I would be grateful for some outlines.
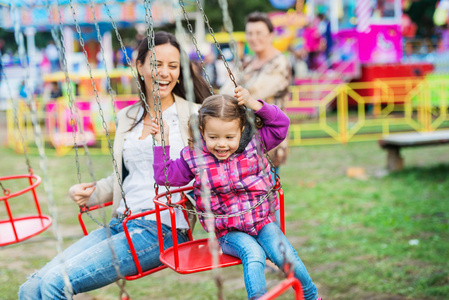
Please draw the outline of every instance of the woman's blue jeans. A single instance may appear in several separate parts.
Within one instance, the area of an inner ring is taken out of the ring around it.
[[[247,292],[249,299],[257,299],[267,292],[265,276],[265,262],[267,258],[280,268],[282,268],[284,263],[284,256],[281,249],[285,249],[285,257],[288,262],[292,263],[292,270],[296,278],[301,282],[305,300],[313,300],[317,299],[317,290],[308,273],[303,263],[296,252],[278,226],[274,223],[269,223],[259,231],[257,236],[252,236],[239,231],[232,231],[219,238],[218,241],[224,253],[232,256],[239,257],[242,261],[244,273],[244,279]]]
[[[36,299],[70,299],[72,295],[96,289],[110,284],[120,279],[113,264],[118,264],[121,275],[125,276],[137,274],[137,270],[124,233],[122,223],[118,223],[117,218],[112,218],[110,224],[118,224],[109,228],[111,235],[108,239],[107,229],[103,228],[97,229],[81,239],[63,251],[64,263],[59,255],[46,264],[42,269],[31,275],[27,281],[19,288],[19,299],[27,300]],[[148,270],[161,265],[159,258],[159,248],[156,221],[141,219],[128,221],[128,228],[140,263],[143,270]],[[172,246],[172,235],[170,227],[163,225],[164,246],[168,247]],[[72,290],[65,290],[65,286],[63,274],[63,268],[71,283]],[[185,234],[178,231],[178,242],[182,243],[189,239]],[[113,247],[116,258],[115,261],[110,248]]]

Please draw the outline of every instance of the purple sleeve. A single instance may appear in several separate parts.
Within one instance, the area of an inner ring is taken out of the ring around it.
[[[181,158],[174,160],[170,159],[169,152],[170,146],[165,146],[166,159],[166,164],[168,171],[168,176],[166,179],[165,164],[163,154],[163,146],[154,146],[154,160],[153,167],[155,180],[158,185],[164,185],[167,179],[171,186],[178,187],[184,186],[190,182],[194,177],[194,175],[190,170],[185,160]]]
[[[280,108],[275,105],[269,104],[261,100],[258,101],[264,104],[262,108],[255,112],[257,115],[261,117],[264,122],[264,126],[259,130],[260,135],[268,151],[274,148],[282,142],[287,137],[290,121],[288,117]]]

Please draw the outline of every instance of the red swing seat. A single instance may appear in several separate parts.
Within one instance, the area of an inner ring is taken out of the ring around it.
[[[124,278],[127,280],[133,280],[138,279],[145,276],[166,268],[167,266],[163,264],[161,266],[145,271],[143,271],[141,266],[135,249],[127,226],[128,221],[134,219],[146,216],[152,214],[156,213],[156,209],[152,209],[154,210],[150,210],[132,215],[130,215],[123,220],[123,227],[130,249],[135,264],[138,272],[134,275],[125,276]],[[88,235],[82,216],[84,213],[92,211],[101,208],[112,205],[112,201],[106,203],[80,209],[78,216],[79,222],[84,234],[84,235]],[[176,203],[185,207],[185,202],[189,200],[182,193],[182,197],[180,201]],[[188,235],[190,240],[192,240],[192,234],[189,228]],[[187,219],[187,213],[183,210],[186,221]]]
[[[17,192],[10,194],[8,189],[4,191],[4,196],[0,197],[0,201],[4,202],[7,211],[8,219],[0,220],[0,247],[20,242],[30,238],[46,230],[52,224],[52,219],[48,216],[42,215],[35,189],[41,182],[40,176],[34,175],[31,170],[30,174],[0,177],[0,181],[14,180],[23,178],[28,179],[30,185]],[[37,213],[37,215],[33,215],[22,217],[14,217],[11,211],[8,201],[10,199],[24,194],[30,191],[32,193]]]
[[[221,250],[217,243],[216,248],[220,249],[218,253],[218,264],[213,264],[213,256],[209,248],[209,242],[207,238],[200,239],[178,244],[176,233],[176,225],[175,212],[173,207],[158,199],[168,196],[169,191],[161,194],[157,194],[154,200],[156,210],[156,214],[158,229],[158,236],[160,251],[160,261],[164,264],[180,274],[188,274],[210,270],[214,268],[222,268],[242,264],[239,258],[225,254]],[[171,222],[173,242],[173,246],[165,249],[162,240],[162,227],[160,217],[160,213],[161,207],[169,210],[171,217]],[[279,195],[281,219],[281,229],[285,234],[284,211],[284,191],[280,188],[278,190]],[[171,194],[179,192],[183,192],[194,189],[192,187],[171,190]],[[281,186],[279,180],[275,188]],[[190,229],[188,234],[191,234]]]

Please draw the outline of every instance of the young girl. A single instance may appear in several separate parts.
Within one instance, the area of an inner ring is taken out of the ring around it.
[[[291,262],[294,274],[302,283],[305,299],[312,300],[318,299],[316,288],[298,255],[275,222],[274,212],[279,205],[277,196],[266,197],[272,186],[268,161],[264,156],[259,154],[260,142],[247,120],[244,105],[255,112],[264,122],[264,126],[259,131],[260,136],[268,151],[276,146],[286,138],[290,120],[277,106],[253,99],[247,90],[239,86],[235,90],[236,97],[217,95],[211,96],[205,99],[199,111],[199,124],[202,141],[201,149],[186,147],[181,152],[181,158],[174,160],[164,159],[162,147],[158,146],[154,149],[154,167],[155,181],[159,184],[164,184],[167,179],[172,186],[184,186],[194,179],[196,207],[199,212],[205,212],[205,204],[209,199],[202,199],[201,192],[202,188],[210,190],[210,209],[216,215],[228,215],[228,218],[214,218],[214,229],[223,253],[241,258],[243,264],[245,284],[249,299],[256,299],[267,292],[264,270],[266,257],[282,269],[285,260],[280,245],[283,244],[287,261]],[[155,125],[151,128],[156,141],[160,142],[159,128]],[[169,133],[167,125],[164,121],[164,140],[167,144]],[[201,223],[206,231],[209,220],[199,216]],[[168,178],[166,178],[165,161],[168,169]],[[166,146],[165,152],[169,154],[169,146]],[[257,205],[264,196],[264,201]]]

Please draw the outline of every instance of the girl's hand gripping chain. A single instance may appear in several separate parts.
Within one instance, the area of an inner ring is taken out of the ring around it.
[[[248,90],[247,90],[241,86],[239,86],[235,88],[234,93],[235,91],[235,95],[234,97],[238,100],[238,104],[240,105],[244,105],[254,111],[257,111],[262,108],[263,104],[256,100],[252,97]]]

